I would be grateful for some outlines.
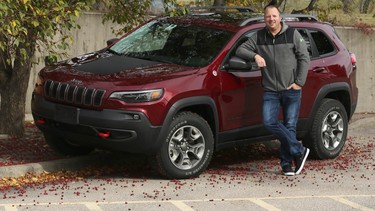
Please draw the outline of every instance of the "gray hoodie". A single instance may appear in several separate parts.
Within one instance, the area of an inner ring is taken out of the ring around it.
[[[264,58],[267,66],[262,69],[262,85],[266,91],[281,91],[286,90],[293,82],[302,87],[305,83],[308,71],[310,59],[306,44],[299,32],[293,28],[289,27],[284,23],[282,23],[282,29],[275,37],[270,33],[266,27],[258,31],[237,49],[236,54],[239,57],[244,59],[254,61],[255,54],[258,54]]]

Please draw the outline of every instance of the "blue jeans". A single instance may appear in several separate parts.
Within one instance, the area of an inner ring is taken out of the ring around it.
[[[297,154],[303,153],[304,149],[303,145],[297,140],[296,135],[296,127],[300,108],[301,96],[302,90],[284,90],[286,91],[275,92],[265,91],[263,97],[263,122],[265,127],[274,135],[278,138],[281,144],[280,151],[280,165],[283,166],[289,164],[291,165],[294,158]],[[282,109],[283,121],[279,121],[280,108]]]

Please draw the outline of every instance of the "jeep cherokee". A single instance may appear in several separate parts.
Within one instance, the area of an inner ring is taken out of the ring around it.
[[[209,164],[214,152],[222,148],[275,139],[263,126],[261,117],[262,101],[261,72],[255,63],[244,61],[234,55],[235,49],[256,31],[264,27],[263,17],[251,12],[236,12],[214,11],[207,13],[196,13],[181,17],[157,17],[136,28],[105,48],[98,51],[46,66],[40,71],[32,96],[32,112],[36,125],[43,133],[49,145],[61,153],[71,155],[86,154],[97,148],[154,155],[157,168],[162,175],[169,178],[188,178],[198,176]],[[289,15],[284,14],[283,18],[289,26],[296,28],[306,40],[311,60],[307,81],[304,87],[297,134],[298,138],[310,149],[315,157],[320,159],[335,158],[343,148],[347,136],[348,122],[356,108],[358,91],[356,84],[356,63],[354,54],[350,53],[339,38],[332,25],[318,21],[315,17],[308,15]]]

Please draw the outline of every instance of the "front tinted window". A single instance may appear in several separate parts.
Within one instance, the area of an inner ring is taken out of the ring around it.
[[[201,27],[189,24],[178,24],[160,21],[152,21],[122,39],[110,48],[110,50],[118,54],[151,60],[160,61],[176,64],[199,67],[208,65],[217,55],[231,37],[233,33],[217,29]]]
[[[259,30],[261,29],[256,29],[251,31],[250,31],[243,35],[238,41],[236,45],[236,46],[233,51],[233,55],[231,56],[234,56],[235,52],[239,46],[245,42]],[[252,71],[256,71],[259,70],[259,69],[255,61],[253,60],[248,61],[251,63],[251,69]]]

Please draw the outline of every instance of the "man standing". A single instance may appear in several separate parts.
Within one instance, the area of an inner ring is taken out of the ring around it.
[[[263,100],[263,122],[265,127],[278,138],[281,144],[280,151],[280,164],[284,175],[291,176],[299,174],[302,170],[310,150],[302,145],[296,138],[296,128],[300,107],[302,88],[306,80],[309,64],[309,55],[306,44],[299,32],[293,28],[289,27],[283,22],[280,12],[276,6],[272,5],[268,5],[264,10],[264,19],[266,27],[258,31],[237,49],[236,55],[244,59],[255,61],[262,71],[262,85],[264,89]],[[282,123],[278,119],[280,108],[282,109],[283,117]],[[294,160],[295,171],[292,166]]]

